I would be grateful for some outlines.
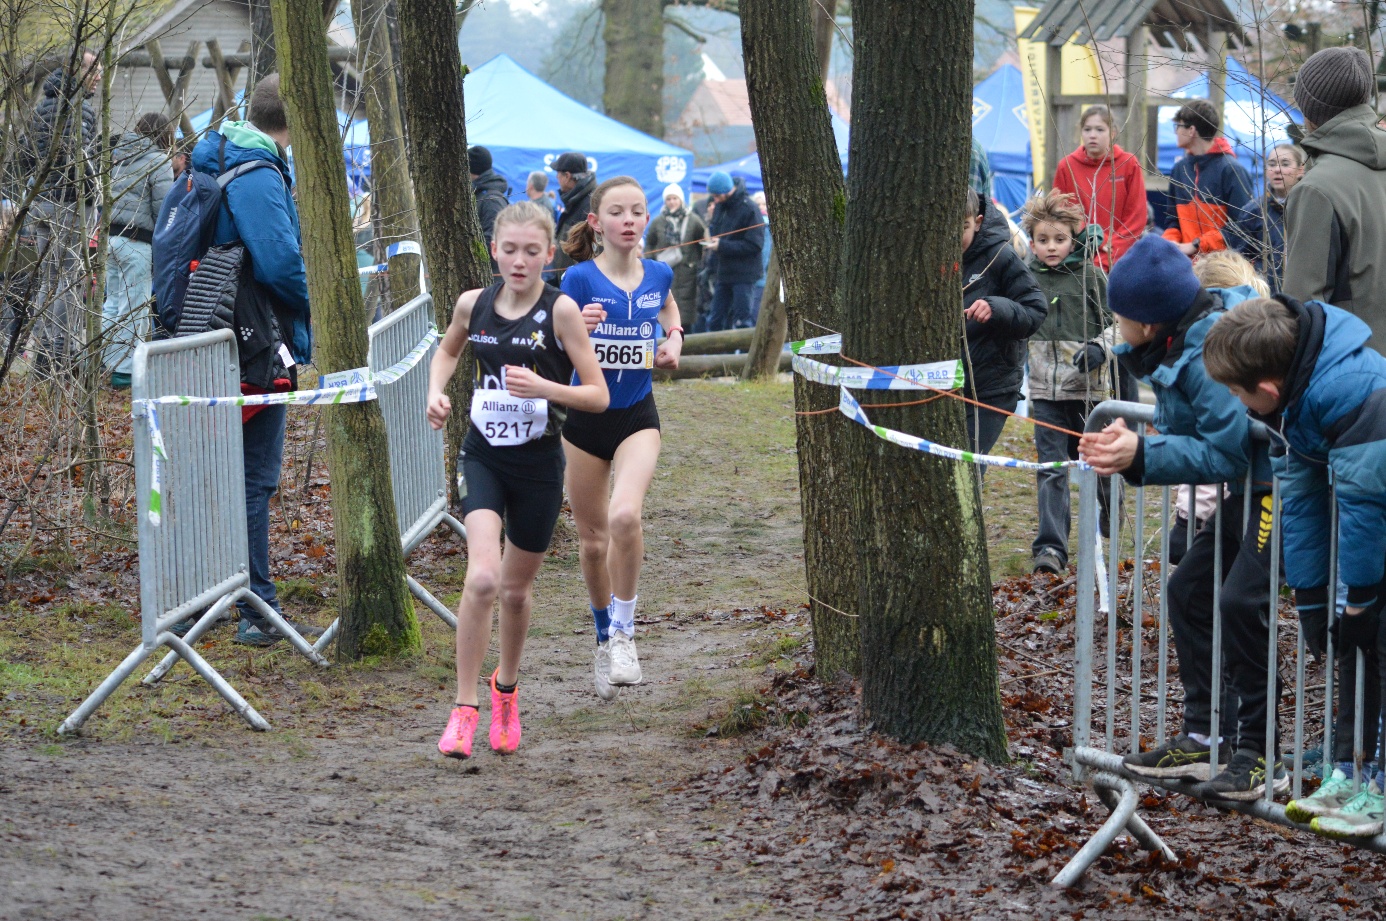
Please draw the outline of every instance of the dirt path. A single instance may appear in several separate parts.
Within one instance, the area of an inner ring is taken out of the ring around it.
[[[126,686],[77,740],[56,740],[46,732],[79,694],[58,681],[54,655],[37,633],[3,651],[36,679],[0,686],[5,733],[0,760],[0,919],[226,918],[371,919],[447,916],[558,919],[772,918],[770,872],[727,866],[708,855],[723,815],[715,804],[688,804],[668,792],[692,775],[740,759],[742,743],[702,737],[737,692],[760,678],[780,648],[795,644],[807,625],[777,611],[797,601],[797,506],[786,387],[740,390],[710,384],[660,389],[667,430],[700,437],[670,437],[647,519],[648,564],[640,648],[647,684],[606,705],[591,691],[591,642],[571,538],[562,537],[538,587],[521,693],[525,740],[518,755],[502,760],[479,738],[480,754],[466,763],[442,759],[434,747],[450,707],[450,639],[437,622],[424,621],[426,650],[418,662],[396,667],[316,670],[281,651],[247,653],[226,643],[228,627],[207,655],[274,723],[270,734],[250,733],[183,666],[156,692]],[[422,570],[441,591],[456,590],[460,557],[440,552]],[[752,410],[720,438],[704,430],[725,423],[730,407]],[[101,648],[108,657],[135,638],[127,626]],[[40,614],[12,614],[21,631]],[[731,609],[771,604],[770,616]]]

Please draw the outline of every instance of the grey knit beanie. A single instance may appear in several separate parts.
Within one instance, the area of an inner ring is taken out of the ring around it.
[[[1307,121],[1318,128],[1347,109],[1369,102],[1373,87],[1374,77],[1370,58],[1362,49],[1354,47],[1334,47],[1321,50],[1310,57],[1299,70],[1294,87],[1294,99]]]

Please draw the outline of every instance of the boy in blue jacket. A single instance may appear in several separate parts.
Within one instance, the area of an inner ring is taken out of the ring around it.
[[[1222,505],[1222,572],[1215,572],[1216,529],[1211,525],[1201,529],[1168,584],[1170,621],[1184,690],[1184,731],[1163,747],[1124,758],[1130,772],[1154,779],[1202,780],[1195,791],[1198,796],[1249,801],[1264,796],[1266,777],[1267,662],[1270,546],[1258,535],[1269,530],[1271,473],[1265,445],[1252,444],[1246,413],[1226,386],[1207,377],[1202,362],[1203,341],[1225,310],[1254,294],[1250,288],[1202,290],[1187,257],[1170,241],[1148,235],[1137,242],[1111,271],[1107,299],[1124,341],[1116,350],[1120,363],[1151,385],[1156,395],[1155,435],[1140,435],[1119,421],[1080,440],[1080,454],[1101,475],[1119,474],[1135,485],[1228,484],[1231,495]],[[1213,617],[1221,615],[1227,684],[1224,688],[1218,762],[1225,768],[1210,780]],[[1278,763],[1269,770],[1276,791],[1288,787],[1288,777]],[[1212,605],[1215,580],[1221,581],[1221,612]],[[1253,492],[1246,494],[1245,477],[1252,470]]]
[[[1329,534],[1335,489],[1339,521],[1339,581],[1347,586],[1346,608],[1336,624],[1340,701],[1335,730],[1333,771],[1314,795],[1288,804],[1286,815],[1334,838],[1380,835],[1383,829],[1382,756],[1361,789],[1354,789],[1353,736],[1357,651],[1362,651],[1367,669],[1363,721],[1364,749],[1377,755],[1382,656],[1386,651],[1386,619],[1380,618],[1386,570],[1386,359],[1369,347],[1370,327],[1347,311],[1315,301],[1302,304],[1283,295],[1242,303],[1207,336],[1204,354],[1209,375],[1225,383],[1249,410],[1282,434],[1288,451],[1275,461],[1282,481],[1284,550],[1287,580],[1293,589],[1307,643],[1321,653],[1328,616],[1330,575]]]

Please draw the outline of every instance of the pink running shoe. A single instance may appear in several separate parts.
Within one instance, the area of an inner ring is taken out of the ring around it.
[[[521,727],[518,709],[517,690],[509,693],[502,693],[496,689],[498,670],[491,676],[491,720],[489,738],[492,749],[501,754],[514,753],[518,748],[521,737]]]
[[[447,727],[438,744],[439,751],[446,756],[465,759],[471,756],[474,735],[479,719],[479,712],[477,708],[468,706],[455,706],[451,713]]]

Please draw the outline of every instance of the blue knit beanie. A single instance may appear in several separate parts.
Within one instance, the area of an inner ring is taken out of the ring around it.
[[[733,189],[734,185],[732,177],[728,173],[721,171],[717,171],[710,176],[707,183],[707,190],[709,194],[717,195],[730,193]]]
[[[1156,235],[1146,235],[1136,242],[1112,268],[1108,281],[1108,306],[1113,313],[1139,323],[1157,326],[1180,320],[1192,305],[1200,290],[1200,284],[1194,273],[1191,260],[1173,243]]]

